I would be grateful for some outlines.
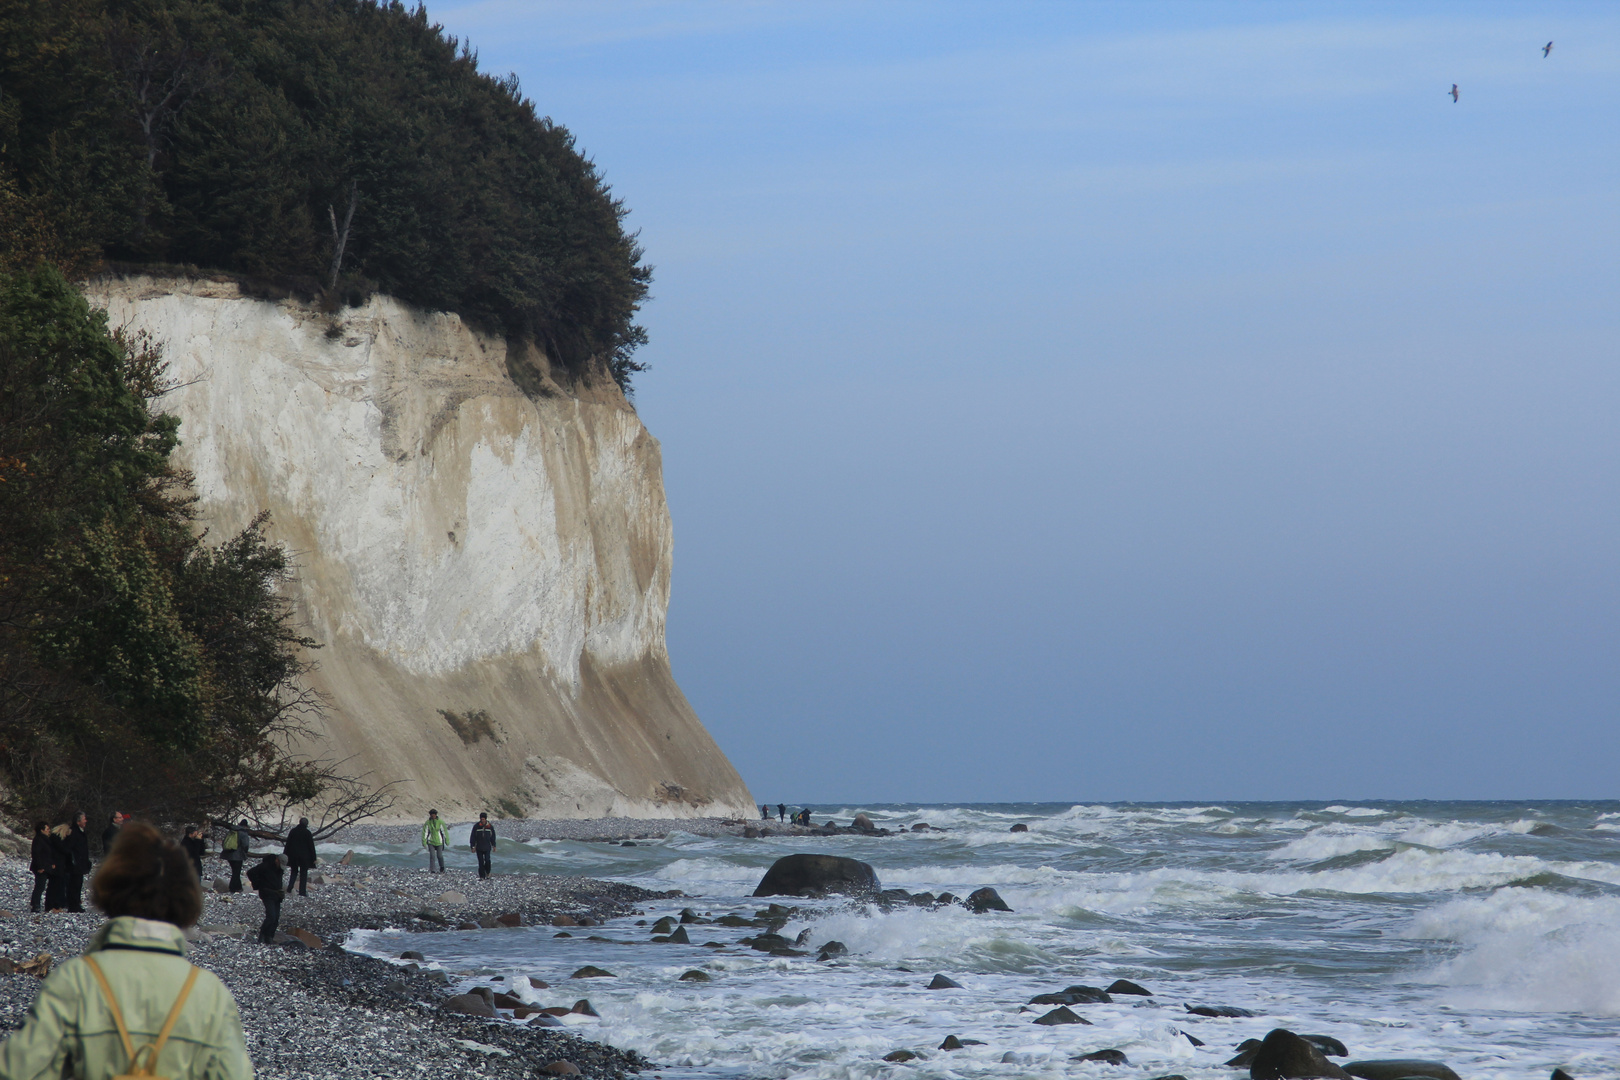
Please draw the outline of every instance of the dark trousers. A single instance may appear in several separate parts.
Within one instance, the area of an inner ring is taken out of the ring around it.
[[[238,893],[243,891],[242,873],[242,861],[238,860],[228,860],[231,870],[231,877],[229,885],[229,891],[233,893]]]
[[[308,868],[300,865],[290,867],[287,890],[290,894],[297,882],[299,896],[307,896]]]
[[[478,874],[479,878],[487,878],[492,875],[491,852],[483,851],[485,852],[477,852]]]
[[[47,873],[36,871],[34,875],[35,881],[30,900],[30,911],[39,912],[49,884],[49,877]]]
[[[65,900],[67,908],[70,912],[82,913],[84,910],[82,896],[83,884],[85,875],[71,870],[66,877],[65,890]]]
[[[203,882],[203,864],[201,859],[194,857],[192,861],[193,861],[195,869],[199,882]]]
[[[46,910],[66,910],[66,875],[59,873],[52,873],[48,878],[44,902]]]
[[[278,928],[282,901],[281,897],[261,894],[261,900],[265,909],[265,917],[259,932],[259,941],[264,944],[272,944]]]

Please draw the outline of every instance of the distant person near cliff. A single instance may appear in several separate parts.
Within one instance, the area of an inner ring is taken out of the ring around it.
[[[56,865],[56,858],[49,831],[50,827],[48,821],[36,821],[32,840],[30,868],[35,880],[30,900],[30,911],[36,913],[41,912],[43,902],[46,896],[51,875]]]
[[[65,892],[68,912],[83,913],[83,882],[92,867],[88,835],[86,831],[87,815],[82,812],[78,812],[73,815],[64,843],[69,859]]]
[[[470,846],[477,856],[478,864],[478,875],[482,880],[492,875],[491,855],[496,847],[496,835],[493,826],[488,820],[487,813],[480,813],[478,822],[474,826],[471,833]]]
[[[247,875],[248,881],[259,894],[265,910],[265,917],[259,931],[258,940],[263,944],[272,944],[278,928],[281,906],[286,894],[282,884],[281,872],[286,859],[284,855],[268,854]]]
[[[428,818],[424,825],[422,833],[422,843],[428,852],[428,873],[445,873],[444,850],[449,841],[448,828],[435,809],[430,809]],[[435,860],[438,864],[435,871]]]
[[[230,892],[236,893],[243,892],[242,867],[250,849],[250,838],[247,831],[248,821],[244,818],[240,822],[238,827],[227,834],[222,846],[222,856],[231,867]]]
[[[204,836],[204,828],[200,825],[187,827],[186,835],[178,842],[191,860],[200,882],[203,875],[203,858],[207,849],[207,842]]]
[[[299,896],[307,896],[308,872],[318,862],[315,843],[307,818],[300,818],[299,824],[289,831],[284,847],[284,853],[290,870],[286,891],[290,893],[297,882]]]
[[[122,813],[116,810],[111,813],[108,824],[101,835],[103,858],[109,853],[123,823],[126,819]]]

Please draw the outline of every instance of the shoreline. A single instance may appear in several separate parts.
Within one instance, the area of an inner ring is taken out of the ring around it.
[[[271,1080],[310,1080],[346,1075],[393,1075],[460,1080],[474,1076],[503,1080],[532,1077],[550,1063],[568,1061],[593,1080],[618,1080],[652,1065],[637,1055],[556,1028],[462,1015],[442,1008],[448,995],[439,972],[419,972],[341,948],[351,931],[391,926],[422,931],[493,922],[493,914],[517,914],[527,926],[565,916],[583,924],[638,912],[637,905],[666,895],[626,885],[592,879],[530,874],[498,875],[482,882],[470,871],[452,869],[441,875],[394,867],[340,866],[327,860],[317,867],[306,898],[290,893],[282,907],[278,945],[264,946],[254,940],[264,912],[256,893],[220,894],[208,886],[229,868],[212,854],[204,862],[204,913],[189,948],[189,960],[220,977],[237,1001],[256,1075]],[[19,963],[49,952],[57,964],[79,955],[104,918],[99,912],[32,914],[27,909],[32,880],[25,859],[0,859],[0,954]],[[33,974],[0,975],[0,1022],[7,1033],[18,1026],[42,984]],[[569,1006],[584,993],[564,986],[543,992],[548,1004]],[[289,938],[296,928],[320,938],[315,948]]]

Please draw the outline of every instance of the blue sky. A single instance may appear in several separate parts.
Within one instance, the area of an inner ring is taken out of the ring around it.
[[[1606,4],[560,3],[487,0],[429,8],[494,73],[516,72],[540,110],[570,128],[627,205],[656,272],[637,407],[662,446],[677,543],[669,647],[680,684],[760,800],[795,802],[1303,798],[1588,798],[1620,795],[1620,151],[1620,10]]]

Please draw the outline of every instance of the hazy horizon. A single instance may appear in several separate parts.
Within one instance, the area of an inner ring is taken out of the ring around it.
[[[1597,4],[623,4],[482,2],[433,4],[428,15],[478,50],[483,71],[516,74],[539,109],[570,129],[625,203],[655,272],[636,406],[661,445],[677,543],[668,642],[677,681],[760,802],[978,802],[1601,798],[1614,792],[1620,694],[1620,408],[1615,107],[1620,96],[1620,10]]]

